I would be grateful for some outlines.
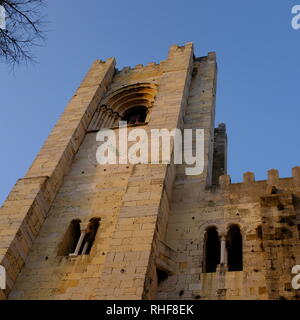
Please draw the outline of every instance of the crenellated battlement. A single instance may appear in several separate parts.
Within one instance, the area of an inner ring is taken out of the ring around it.
[[[144,72],[144,71],[148,72],[151,70],[155,70],[156,72],[160,71],[161,66],[160,63],[151,62],[146,65],[141,64],[137,64],[137,65],[133,67],[129,66],[125,66],[121,69],[116,69],[116,74],[127,74],[133,72]]]
[[[193,48],[193,43],[189,42],[182,46],[176,45],[172,45],[169,49],[168,58],[165,60],[160,61],[159,63],[153,62],[149,62],[147,65],[139,64],[133,67],[129,66],[125,66],[121,69],[120,70],[116,69],[116,74],[119,75],[132,73],[141,72],[145,75],[145,73],[152,71],[159,72],[164,70],[164,66],[168,65],[168,64],[174,57],[175,56],[179,54],[185,54],[186,49],[187,50],[192,50]],[[208,53],[208,58],[211,59],[215,59],[215,54],[215,52]]]
[[[243,175],[243,182],[231,183],[231,179],[230,175],[226,174],[219,177],[219,185],[218,190],[223,192],[244,193],[248,191],[251,195],[255,194],[261,196],[267,194],[278,194],[286,192],[291,192],[300,191],[300,166],[295,166],[297,167],[292,168],[292,177],[280,178],[278,169],[272,169],[268,170],[268,178],[265,180],[260,180],[256,181],[255,176],[253,172],[245,172]]]

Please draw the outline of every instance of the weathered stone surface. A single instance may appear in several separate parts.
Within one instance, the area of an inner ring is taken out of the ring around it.
[[[291,268],[300,262],[300,168],[295,166],[292,178],[280,178],[277,169],[269,170],[267,181],[256,181],[252,172],[244,173],[243,183],[232,184],[227,173],[227,140],[225,124],[214,127],[217,65],[215,52],[205,57],[195,58],[192,43],[183,46],[171,46],[167,59],[158,64],[139,65],[116,70],[114,59],[95,62],[44,145],[24,179],[19,180],[0,210],[0,262],[7,270],[7,290],[0,292],[0,299],[119,299],[298,299],[297,293],[291,286]],[[147,130],[164,128],[205,129],[204,172],[196,176],[186,176],[184,164],[133,164],[98,165],[95,158],[97,146],[96,131],[101,128],[111,128],[119,135],[119,130],[116,126],[123,113],[135,103],[145,105],[148,109],[146,120],[140,127]],[[73,256],[58,256],[62,241],[71,238],[70,223],[79,219],[84,230],[92,217],[101,220],[90,254]],[[206,240],[207,230],[212,227],[216,228],[221,241],[226,241],[224,263],[220,263],[213,272],[205,272]],[[231,226],[239,226],[242,240],[242,270],[229,271],[229,231]]]

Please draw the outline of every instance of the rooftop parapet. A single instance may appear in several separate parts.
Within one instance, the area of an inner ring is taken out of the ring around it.
[[[173,45],[169,47],[168,58],[159,62],[159,63],[154,62],[150,62],[146,65],[140,64],[138,64],[134,67],[126,66],[121,69],[117,70],[118,73],[125,73],[144,70],[158,69],[159,71],[159,68],[167,68],[166,64],[171,63],[173,66],[173,60],[178,56],[184,55],[188,54],[189,51],[193,51],[194,50],[193,43],[189,42],[181,46],[179,45]],[[209,61],[215,62],[216,60],[216,52],[209,52],[207,56],[203,57]],[[198,59],[200,58],[196,58],[194,59]]]
[[[224,188],[225,187],[231,184],[231,179],[230,175],[224,174],[225,175],[221,175],[219,178],[219,185]]]
[[[255,176],[253,172],[247,172],[243,174],[243,180],[245,184],[251,184],[255,182]]]
[[[267,183],[270,185],[277,185],[279,178],[279,171],[276,169],[271,169],[269,170],[268,171],[268,176]]]
[[[160,70],[158,69],[162,66],[161,65],[154,62],[151,62],[146,65],[141,64],[137,64],[135,67],[125,66],[121,69],[117,69],[117,73],[119,74],[122,73],[126,73],[124,74],[131,72],[140,72],[141,70],[145,71],[156,70]]]
[[[292,174],[295,181],[296,185],[300,185],[300,166],[295,166],[297,167],[292,168]]]
[[[292,192],[295,191],[300,190],[300,166],[295,166],[297,167],[292,168],[292,177],[280,178],[278,169],[270,169],[267,174],[268,178],[265,180],[260,180],[256,181],[255,177],[253,172],[245,172],[243,175],[243,182],[231,183],[231,179],[229,175],[226,174],[219,177],[219,185],[220,189],[229,189],[233,191],[238,193],[240,189],[244,190],[251,187],[254,192],[260,192],[268,194],[274,190],[281,192],[284,190]]]

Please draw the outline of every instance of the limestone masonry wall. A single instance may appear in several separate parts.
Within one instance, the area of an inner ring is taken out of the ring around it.
[[[244,173],[244,182],[231,184],[227,169],[227,143],[226,126],[222,124],[215,128],[215,105],[217,70],[216,55],[212,52],[205,57],[195,58],[192,43],[182,46],[171,46],[166,61],[117,70],[113,59],[95,61],[24,178],[19,180],[0,209],[0,262],[7,270],[7,289],[0,291],[0,299],[298,299],[299,295],[291,286],[291,268],[300,263],[300,167],[294,167],[291,178],[280,178],[277,170],[270,170],[266,181],[255,181],[253,172]],[[185,174],[186,164],[127,164],[99,165],[96,160],[96,151],[99,146],[96,137],[99,129],[110,128],[119,136],[118,123],[130,107],[144,105],[147,109],[145,122],[129,126],[128,132],[139,126],[148,132],[152,129],[205,129],[204,171],[201,175],[189,176]],[[84,233],[92,218],[100,222],[90,254],[64,254],[76,235]],[[232,270],[229,259],[233,240],[229,237],[232,227],[240,229],[242,248],[242,267]],[[217,232],[221,255],[214,270],[208,270],[208,245],[209,229]]]

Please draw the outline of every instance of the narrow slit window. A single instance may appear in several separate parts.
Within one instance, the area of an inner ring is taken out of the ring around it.
[[[159,286],[164,280],[166,280],[169,276],[169,274],[164,270],[158,268],[156,269],[157,275],[157,282]]]

